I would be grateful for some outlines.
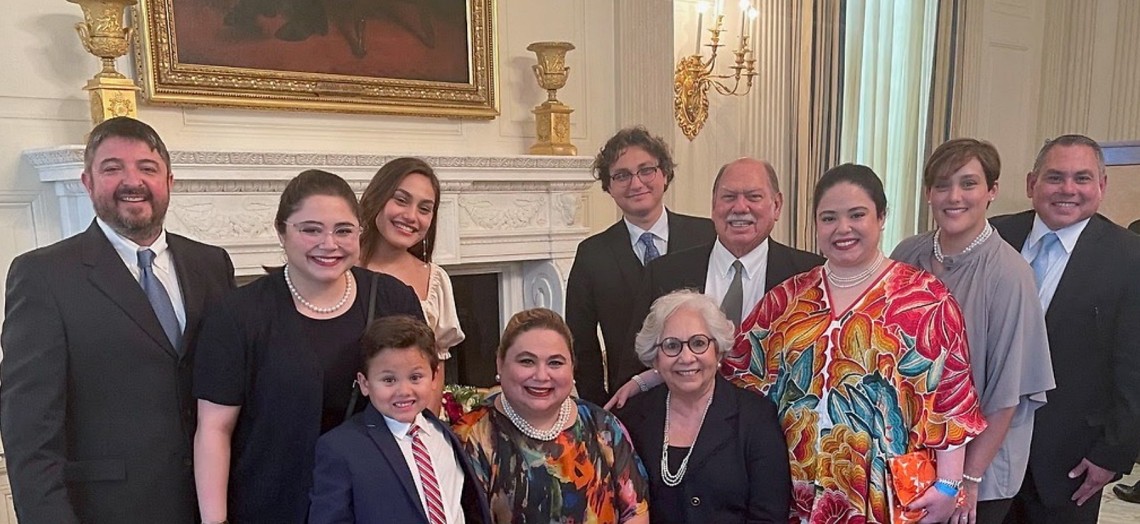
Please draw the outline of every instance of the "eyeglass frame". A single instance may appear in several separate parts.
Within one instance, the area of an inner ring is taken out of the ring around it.
[[[660,165],[653,165],[638,168],[635,173],[624,169],[610,173],[610,183],[623,186],[631,183],[635,175],[643,184],[647,183],[653,179],[661,169]]]
[[[693,355],[700,355],[706,353],[710,347],[717,345],[716,339],[708,335],[702,333],[698,333],[693,335],[686,340],[682,340],[676,337],[669,337],[662,340],[652,347],[668,357],[678,357],[686,346]],[[665,344],[670,341],[675,341],[680,344],[675,354],[671,354],[665,348]],[[700,339],[702,338],[706,340],[706,344],[705,348],[698,351],[694,349],[692,344],[695,339]]]
[[[343,241],[350,241],[354,237],[359,238],[363,231],[363,227],[357,224],[345,223],[339,223],[326,230],[326,225],[318,221],[306,221],[296,222],[282,221],[283,224],[292,227],[296,232],[304,237],[314,241],[322,242],[326,238],[331,236],[335,242],[339,244]],[[320,233],[315,233],[306,232],[301,229],[306,226],[314,226],[320,229]],[[352,232],[341,234],[337,232],[342,228],[350,229]]]

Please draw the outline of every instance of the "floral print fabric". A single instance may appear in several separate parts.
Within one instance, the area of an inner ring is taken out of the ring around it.
[[[624,426],[611,414],[589,403],[577,401],[577,421],[551,441],[545,442],[529,438],[519,431],[506,416],[496,410],[492,398],[459,420],[453,428],[473,462],[476,475],[488,494],[492,515],[496,523],[618,524],[639,515],[648,514],[648,484],[646,471],[636,454]]]
[[[845,313],[832,309],[822,266],[796,276],[769,291],[744,322],[734,348],[722,362],[721,373],[738,385],[767,394],[776,403],[789,448],[793,487],[792,522],[890,522],[892,510],[888,495],[888,458],[921,449],[939,450],[962,445],[985,428],[970,372],[968,349],[961,311],[943,284],[929,273],[895,261]]]

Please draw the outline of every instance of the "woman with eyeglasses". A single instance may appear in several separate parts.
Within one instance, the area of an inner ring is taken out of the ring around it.
[[[718,374],[720,360],[732,346],[734,327],[711,298],[692,290],[679,290],[655,300],[634,344],[640,361],[657,372],[665,384],[632,398],[617,414],[628,429],[636,451],[645,464],[649,478],[650,521],[654,524],[700,522],[733,523],[787,523],[792,487],[786,445],[773,403],[762,396],[736,387]]]
[[[359,254],[359,204],[350,186],[336,174],[308,169],[291,180],[282,193],[274,224],[286,258],[286,265],[235,291],[207,317],[197,342],[194,364],[193,394],[198,400],[198,425],[194,440],[194,471],[202,522],[303,524],[307,514],[317,436],[345,421],[355,397],[354,380],[360,357],[359,341],[371,310],[375,317],[402,314],[423,318],[415,293],[397,279],[356,267]]]
[[[360,264],[368,269],[394,276],[412,288],[420,301],[425,319],[435,334],[440,361],[433,379],[434,397],[428,401],[428,410],[440,414],[444,382],[444,362],[452,357],[450,349],[466,339],[460,325],[450,278],[444,269],[431,261],[436,244],[440,190],[439,180],[431,166],[419,158],[403,157],[388,162],[378,170],[361,196],[362,226]]]

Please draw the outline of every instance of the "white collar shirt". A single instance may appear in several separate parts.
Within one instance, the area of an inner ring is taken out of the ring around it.
[[[653,234],[653,242],[661,256],[667,254],[669,233],[667,212],[663,209],[659,218],[648,230],[642,229],[632,223],[627,219],[623,218],[630,236],[632,248],[639,261],[644,265],[645,261],[645,246],[639,242],[641,235],[648,232]]]
[[[414,422],[421,428],[419,434],[431,458],[433,471],[438,483],[447,524],[465,524],[465,518],[461,502],[461,498],[464,480],[464,474],[456,458],[456,454],[449,441],[439,428],[425,418],[422,413],[416,415]],[[407,434],[412,424],[401,422],[383,415],[385,423],[395,439],[411,472],[421,503],[426,510],[426,499],[421,478],[412,450],[412,438]]]
[[[180,330],[184,331],[186,326],[186,315],[182,292],[179,286],[176,270],[173,258],[167,242],[167,234],[163,228],[156,240],[149,246],[144,247],[121,235],[100,219],[96,217],[96,222],[136,281],[140,281],[141,271],[138,265],[138,252],[143,249],[151,249],[155,254],[152,266],[153,273],[165,288],[170,298],[179,324]]]
[[[1061,255],[1054,260],[1047,270],[1038,290],[1038,294],[1042,305],[1043,311],[1047,312],[1053,296],[1077,242],[1090,219],[1085,219],[1071,225],[1055,231],[1050,230],[1040,217],[1035,215],[1032,228],[1021,250],[1021,254],[1030,265],[1038,255],[1041,247],[1041,239],[1047,234],[1051,232],[1056,234],[1063,249]]]
[[[742,276],[743,294],[743,309],[739,318],[745,319],[764,294],[766,279],[767,260],[769,249],[769,241],[767,237],[760,245],[739,259],[745,269]],[[732,264],[737,260],[718,239],[714,244],[709,261],[705,285],[705,294],[713,298],[718,304],[722,302],[734,277]]]

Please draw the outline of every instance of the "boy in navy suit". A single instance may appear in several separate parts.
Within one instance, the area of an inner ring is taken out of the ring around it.
[[[423,321],[407,316],[391,316],[378,319],[369,325],[362,339],[362,368],[356,377],[362,393],[371,403],[361,412],[321,437],[317,444],[309,524],[390,522],[434,524],[476,523],[491,524],[491,518],[486,497],[459,442],[449,428],[424,407],[432,394],[432,377],[438,363],[434,334]]]

